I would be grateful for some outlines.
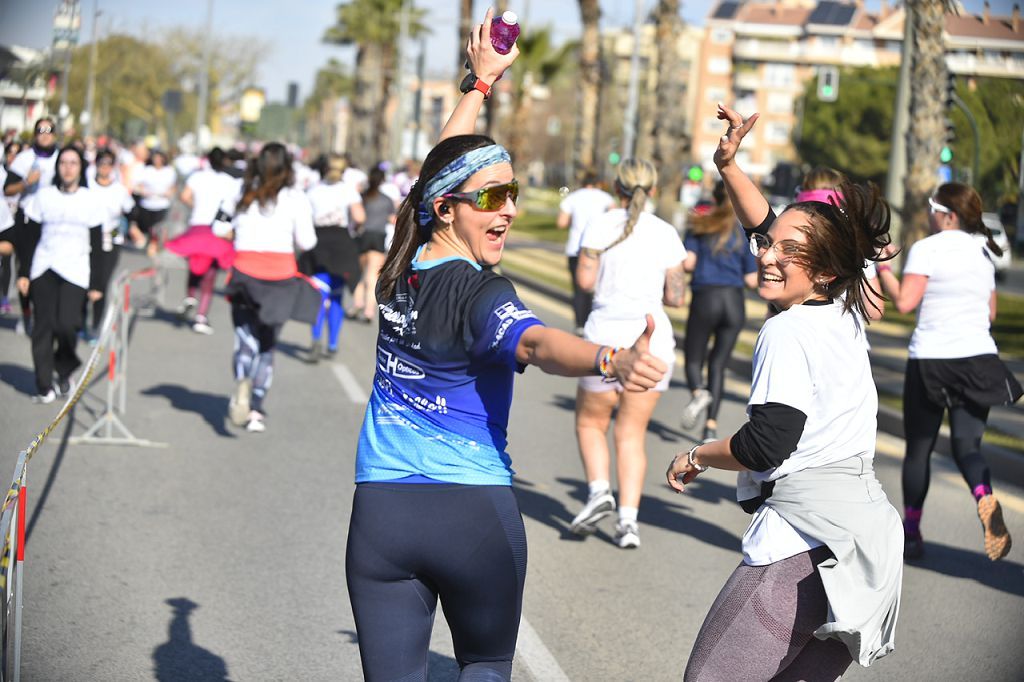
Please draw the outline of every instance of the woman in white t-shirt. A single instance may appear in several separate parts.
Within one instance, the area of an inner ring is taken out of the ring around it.
[[[139,246],[152,240],[153,230],[166,216],[176,189],[177,176],[174,168],[167,163],[167,155],[162,151],[153,149],[150,153],[147,164],[134,175],[132,193],[139,196],[136,223],[130,232],[134,243]]]
[[[655,388],[645,393],[624,392],[619,382],[607,382],[599,377],[581,377],[577,391],[576,430],[589,490],[587,503],[570,525],[573,532],[583,535],[595,533],[597,521],[613,513],[617,505],[610,489],[610,454],[606,438],[614,409],[619,408],[614,429],[619,489],[618,516],[614,539],[619,548],[640,547],[637,517],[646,467],[645,436],[650,417],[662,393],[668,388],[675,351],[672,325],[662,305],[682,306],[685,293],[683,262],[687,254],[678,233],[670,224],[643,210],[655,189],[658,173],[649,161],[626,159],[619,165],[615,186],[621,207],[591,219],[582,236],[576,278],[582,290],[594,293],[593,306],[584,327],[585,340],[614,347],[628,346],[645,328],[647,315],[655,322],[649,350],[670,368]]]
[[[592,306],[592,295],[580,289],[575,277],[581,238],[588,223],[593,219],[616,207],[617,203],[613,197],[598,186],[599,179],[596,173],[589,171],[583,176],[582,187],[568,194],[560,203],[556,224],[558,228],[568,230],[565,248],[569,271],[572,281],[573,298],[572,303],[577,335],[582,336],[583,328]]]
[[[864,261],[882,258],[878,253],[889,241],[889,210],[876,187],[842,184],[837,203],[810,201],[792,205],[776,219],[770,208],[751,236],[751,249],[758,258],[759,294],[781,311],[765,323],[755,344],[748,422],[728,439],[702,444],[675,456],[666,473],[668,484],[679,493],[708,467],[738,471],[737,499],[754,516],[743,538],[743,559],[714,602],[697,637],[685,671],[684,680],[839,679],[853,660],[865,667],[892,650],[902,582],[902,538],[898,513],[889,503],[873,471],[876,430],[877,395],[863,339],[866,310]],[[743,225],[755,224],[750,210],[765,210],[760,192],[734,162],[739,143],[756,121],[756,114],[745,122],[737,113],[720,104],[719,115],[730,123],[714,158]]]
[[[94,179],[89,189],[100,208],[103,216],[101,248],[98,261],[99,273],[96,279],[98,290],[106,294],[112,276],[117,266],[121,246],[124,242],[122,224],[131,213],[135,205],[133,198],[126,188],[116,179],[115,154],[110,150],[105,148],[98,151],[95,163]],[[90,337],[95,338],[100,330],[105,311],[107,295],[93,302],[91,323],[87,327]]]
[[[49,403],[71,391],[71,376],[81,363],[76,353],[77,333],[81,327],[86,299],[94,301],[103,296],[98,283],[102,236],[103,214],[91,191],[85,187],[85,162],[80,150],[70,146],[61,150],[57,157],[57,172],[52,185],[41,188],[23,203],[25,223],[23,258],[19,259],[18,291],[30,297],[33,310],[32,347],[37,393],[33,398],[34,402]],[[54,372],[57,376],[56,391],[53,382]]]
[[[208,317],[218,270],[230,270],[234,260],[234,250],[230,241],[215,236],[211,227],[224,207],[234,206],[240,195],[241,180],[228,173],[229,159],[222,149],[215,147],[207,155],[208,167],[192,173],[187,179],[180,196],[181,202],[192,209],[186,232],[165,244],[168,250],[188,259],[189,273],[186,283],[186,295],[178,309],[178,314],[185,318],[194,310],[192,328],[195,332],[208,335],[214,333]]]
[[[273,378],[274,349],[283,324],[296,316],[307,292],[314,297],[313,308],[319,308],[319,293],[299,277],[295,252],[311,250],[317,243],[310,204],[304,192],[294,186],[294,172],[287,149],[281,143],[269,143],[263,147],[247,171],[230,227],[219,221],[213,225],[214,233],[220,236],[234,235],[235,259],[228,286],[235,336],[233,362],[236,386],[229,403],[229,417],[234,424],[255,433],[266,431],[263,404]]]
[[[904,501],[905,557],[919,559],[924,551],[920,522],[929,481],[929,459],[946,410],[949,414],[953,458],[974,497],[983,529],[985,551],[991,560],[998,560],[1009,552],[1012,543],[999,504],[992,492],[990,469],[979,451],[990,406],[1014,403],[1021,395],[1020,385],[1000,360],[989,328],[996,315],[994,267],[984,245],[997,255],[1002,253],[981,219],[982,203],[975,189],[960,183],[942,184],[929,200],[932,235],[912,245],[899,281],[888,264],[878,265],[880,281],[901,314],[920,308],[910,343],[903,398],[903,415],[906,446],[902,477]]]

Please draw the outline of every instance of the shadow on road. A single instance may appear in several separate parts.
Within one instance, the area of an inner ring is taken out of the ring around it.
[[[0,381],[9,385],[20,393],[30,396],[36,394],[35,385],[35,376],[32,368],[23,366],[3,363],[5,364],[0,364]]]
[[[1020,579],[1024,568],[1021,564],[1004,560],[994,562],[990,561],[980,548],[976,552],[925,540],[925,556],[920,560],[908,562],[909,566],[950,576],[974,581],[996,590],[1020,597],[1024,597],[1024,582]]]
[[[68,448],[70,438],[75,422],[75,407],[72,407],[65,417],[65,428],[45,482],[40,492],[31,516],[28,520],[26,527],[26,545],[31,537],[35,526],[44,509],[61,467]]]
[[[170,401],[173,408],[180,411],[194,412],[200,415],[211,427],[220,436],[231,438],[236,436],[227,429],[225,422],[228,404],[228,396],[223,394],[216,394],[193,391],[184,386],[173,384],[160,384],[141,391],[142,395],[154,395],[166,397]]]
[[[185,597],[166,599],[165,603],[173,608],[173,616],[168,628],[168,641],[155,648],[152,655],[155,679],[164,682],[187,680],[194,682],[229,682],[227,666],[224,659],[193,643],[189,615],[200,606]]]
[[[451,657],[443,655],[433,651],[429,651],[428,658],[428,671],[427,682],[452,682],[459,679],[460,669],[457,660]],[[358,643],[358,636],[356,632],[351,630],[339,630],[338,633],[349,637],[349,643]]]
[[[644,496],[641,501],[639,518],[641,526],[659,527],[671,531],[683,533],[709,544],[732,551],[740,548],[740,538],[726,530],[706,521],[691,513],[691,508],[685,504],[671,503],[655,497]],[[558,500],[540,491],[530,482],[517,477],[514,486],[521,513],[558,531],[562,540],[581,541],[586,539],[571,532],[569,526],[575,513]],[[710,502],[727,501],[733,499],[734,489],[716,482],[699,481],[688,487],[688,494]],[[587,482],[578,479],[558,478],[558,482],[569,488],[569,495],[583,505],[588,493]],[[611,542],[613,537],[602,529],[595,536]],[[602,523],[610,529],[614,522]]]

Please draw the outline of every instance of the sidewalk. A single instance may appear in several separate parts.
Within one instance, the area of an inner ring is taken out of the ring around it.
[[[871,357],[873,372],[880,397],[878,421],[880,431],[903,438],[902,411],[888,403],[901,400],[909,334],[906,328],[883,320],[870,325],[867,335],[872,346]],[[525,286],[565,303],[570,301],[570,284],[566,261],[561,245],[514,236],[507,243],[501,266],[502,273],[518,285]],[[751,375],[751,352],[764,315],[764,305],[751,293],[747,298],[747,324],[741,334],[729,368],[747,382]],[[984,442],[983,450],[995,474],[1019,482],[1024,482],[1024,451]],[[1024,440],[1024,407],[1019,404],[992,408],[988,421],[989,433],[996,431],[1019,440]],[[682,348],[687,308],[668,311],[676,331],[677,348]],[[943,425],[936,447],[937,451],[948,455],[950,451],[948,426]],[[1015,376],[1024,377],[1024,360],[1005,359]]]

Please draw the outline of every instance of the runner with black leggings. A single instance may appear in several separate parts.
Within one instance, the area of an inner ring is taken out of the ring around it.
[[[755,288],[757,284],[757,263],[750,251],[723,184],[719,182],[714,189],[715,208],[707,215],[695,218],[684,242],[688,254],[683,267],[693,274],[691,282],[692,296],[687,322],[684,347],[686,376],[692,399],[683,411],[682,421],[685,428],[692,428],[696,425],[702,410],[707,407],[702,440],[717,439],[717,416],[723,395],[725,369],[745,321],[744,287]],[[707,378],[704,382],[704,366],[707,365]],[[708,345],[713,336],[714,341],[709,351]]]
[[[468,52],[478,86],[464,95],[423,166],[421,177],[398,211],[395,237],[377,286],[379,328],[376,375],[358,446],[355,491],[347,545],[346,574],[365,680],[426,680],[430,639],[437,602],[441,599],[463,680],[510,680],[521,610],[526,567],[526,534],[513,490],[506,435],[514,375],[531,363],[550,373],[575,376],[600,373],[620,380],[628,391],[649,389],[663,377],[665,365],[645,351],[653,322],[632,348],[620,350],[594,345],[565,332],[547,328],[520,302],[510,281],[490,271],[500,260],[508,230],[515,217],[518,189],[508,153],[489,138],[471,134],[486,92],[519,53],[499,55],[489,41],[490,11],[472,33]]]

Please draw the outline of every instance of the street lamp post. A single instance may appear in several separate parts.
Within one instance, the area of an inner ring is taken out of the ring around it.
[[[83,132],[85,137],[89,137],[92,133],[94,125],[94,118],[95,74],[97,65],[98,51],[97,39],[98,31],[97,24],[101,13],[98,8],[98,0],[94,0],[94,8],[91,32],[91,43],[89,72],[86,96],[84,130]]]
[[[631,158],[634,154],[638,101],[640,58],[640,50],[643,22],[644,0],[636,0],[634,12],[633,50],[631,59],[627,106],[623,129],[623,158]]]
[[[207,8],[206,25],[203,37],[202,63],[200,69],[198,81],[198,91],[195,130],[195,154],[201,154],[202,150],[201,131],[206,119],[209,83],[208,81],[211,55],[213,22],[213,0],[207,0]]]

